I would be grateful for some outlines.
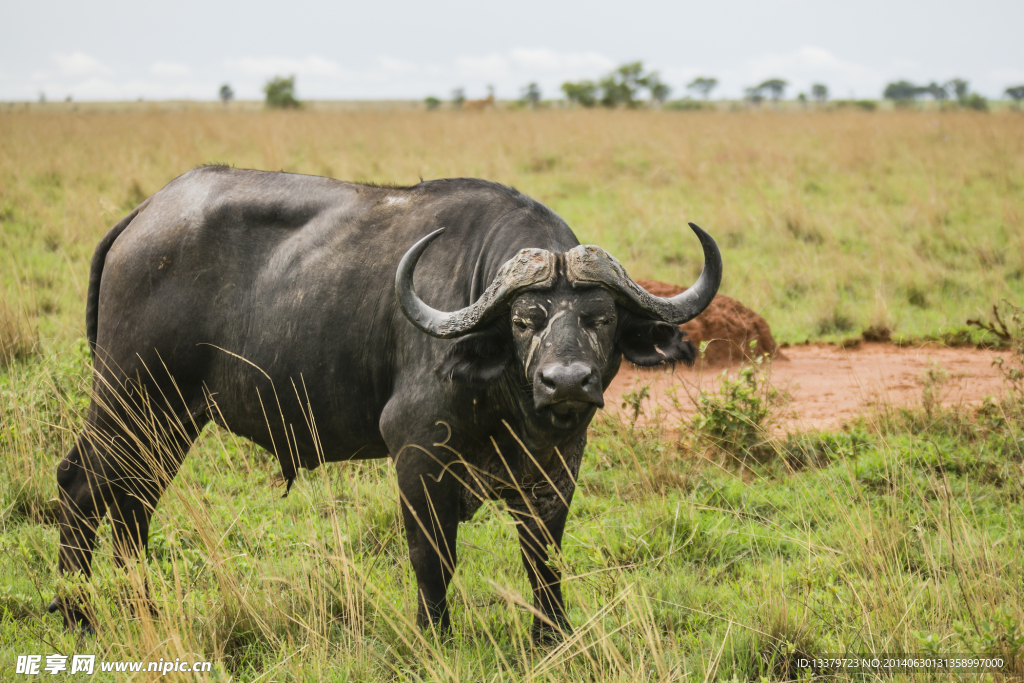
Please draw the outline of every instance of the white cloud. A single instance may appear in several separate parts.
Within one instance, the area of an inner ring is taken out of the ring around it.
[[[169,77],[177,77],[186,76],[191,73],[191,69],[186,65],[174,62],[159,61],[150,66],[150,73],[158,76]]]
[[[246,57],[238,59],[229,59],[224,63],[228,68],[251,76],[269,77],[279,75],[288,75],[293,74],[310,77],[340,78],[345,76],[349,73],[336,62],[319,56],[311,55],[303,59],[280,58],[276,57],[260,58]]]
[[[547,71],[555,71],[578,70],[583,71],[602,70],[606,71],[616,67],[614,61],[596,52],[574,53],[562,53],[546,48],[515,48],[510,51],[511,60],[518,66],[527,69]]]
[[[106,66],[96,59],[80,51],[69,54],[56,53],[51,56],[62,76],[71,77],[108,76],[113,75],[113,70]]]

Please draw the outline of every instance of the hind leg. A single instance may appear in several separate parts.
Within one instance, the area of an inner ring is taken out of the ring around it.
[[[124,468],[121,482],[112,488],[112,499],[108,507],[111,520],[114,562],[116,566],[123,569],[135,560],[146,557],[151,519],[160,499],[175,477],[200,428],[201,424],[190,424],[187,429],[178,429],[173,436],[165,435],[158,440],[159,447],[154,447],[151,452],[141,455],[129,466]],[[148,600],[148,586],[144,589],[147,606],[151,614],[156,614],[155,606]]]
[[[106,511],[107,500],[100,482],[103,473],[96,470],[97,460],[93,444],[83,434],[57,467],[60,507],[58,568],[61,575],[80,575],[87,579],[91,576],[91,563],[97,529]],[[90,627],[84,603],[80,598],[58,597],[49,606],[49,612],[61,611],[66,628],[71,628],[77,625],[86,629]]]
[[[166,421],[151,420],[135,433],[106,438],[97,430],[87,430],[58,467],[61,509],[59,570],[62,575],[78,574],[87,579],[91,576],[91,565],[97,527],[108,510],[111,516],[115,565],[125,567],[131,558],[143,555],[147,546],[151,516],[159,499],[176,474],[184,457],[205,421],[197,422],[189,418],[169,428]],[[49,612],[60,611],[68,628],[91,626],[86,602],[80,596],[69,599],[57,597],[50,605]]]

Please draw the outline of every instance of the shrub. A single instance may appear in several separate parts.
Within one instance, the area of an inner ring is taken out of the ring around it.
[[[275,77],[266,83],[263,89],[266,95],[266,106],[269,108],[300,108],[303,104],[295,98],[295,75],[286,78],[279,76]]]
[[[433,96],[429,96],[424,99],[424,104],[427,110],[434,110],[438,108],[441,104],[441,100]]]
[[[766,355],[761,355],[741,368],[736,379],[730,378],[727,371],[721,375],[717,392],[701,391],[696,402],[697,411],[692,420],[693,431],[699,443],[732,456],[742,462],[752,459],[762,463],[775,453],[769,441],[768,430],[778,412],[789,400],[789,395],[771,385]]]
[[[974,93],[961,100],[961,105],[965,107],[978,111],[988,111],[988,103],[987,99],[977,93]]]

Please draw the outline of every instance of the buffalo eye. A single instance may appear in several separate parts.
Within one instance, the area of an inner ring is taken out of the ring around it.
[[[528,331],[535,331],[542,328],[544,324],[544,320],[534,316],[526,316],[514,315],[512,319],[513,326],[516,331],[522,333]]]

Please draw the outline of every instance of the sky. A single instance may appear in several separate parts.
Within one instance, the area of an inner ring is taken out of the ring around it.
[[[726,0],[691,2],[657,0],[566,2],[559,0],[520,0],[505,3],[455,0],[400,0],[351,2],[319,0],[250,0],[243,2],[188,0],[160,3],[135,0],[51,1],[0,0],[0,101],[57,100],[216,99],[221,84],[230,84],[239,99],[262,99],[262,84],[275,75],[295,75],[299,99],[448,99],[455,88],[464,88],[467,98],[483,98],[492,84],[499,99],[517,98],[527,83],[538,82],[545,97],[558,97],[564,80],[595,79],[622,63],[640,60],[672,87],[672,98],[686,96],[685,85],[698,75],[719,79],[713,98],[740,98],[745,88],[775,77],[788,81],[787,98],[809,90],[812,83],[826,83],[833,98],[877,98],[889,81],[904,79],[923,83],[963,78],[981,95],[1000,98],[1006,87],[1024,84],[1024,3],[1020,0],[927,1],[907,0]]]

